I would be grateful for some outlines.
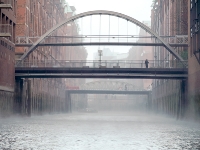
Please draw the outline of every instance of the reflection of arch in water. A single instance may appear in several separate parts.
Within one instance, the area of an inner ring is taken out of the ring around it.
[[[52,28],[43,35],[30,47],[28,51],[24,53],[22,57],[19,59],[23,60],[32,52],[35,50],[39,43],[40,43],[48,36],[58,29],[64,25],[69,23],[80,18],[93,15],[105,15],[116,16],[116,17],[124,19],[134,24],[135,24],[143,29],[149,33],[154,36],[162,43],[163,43],[165,48],[174,56],[179,60],[182,61],[184,61],[180,55],[176,52],[174,50],[171,46],[167,43],[156,33],[148,27],[142,23],[135,19],[129,16],[116,12],[101,10],[97,10],[95,11],[91,11],[79,14],[71,17],[58,24]]]
[[[120,81],[112,81],[106,80],[104,81],[97,81],[91,82],[84,84],[79,87],[80,90],[105,90],[120,91],[126,91],[124,90],[131,91],[140,91],[144,90],[144,89],[136,87],[136,86],[126,82]]]

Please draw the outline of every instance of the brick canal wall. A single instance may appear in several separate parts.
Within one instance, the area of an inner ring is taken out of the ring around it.
[[[13,114],[13,105],[14,93],[12,92],[5,91],[1,90],[3,91],[0,90],[0,117],[5,117],[9,116]]]
[[[41,90],[38,86],[38,90],[36,91],[33,84],[32,80],[28,79],[17,79],[16,81],[15,92],[14,113],[17,114],[28,116],[30,116],[32,114],[38,115],[48,113],[62,112],[66,112],[65,101],[65,88],[59,88],[52,90],[51,87],[55,87],[55,85],[51,84],[48,81],[46,84],[51,91],[45,90],[44,86]]]
[[[158,81],[156,86],[154,85],[153,84],[152,95],[152,108],[154,111],[168,114],[178,118],[181,118],[185,116],[185,114],[188,102],[187,101],[187,80],[160,80],[162,81]]]

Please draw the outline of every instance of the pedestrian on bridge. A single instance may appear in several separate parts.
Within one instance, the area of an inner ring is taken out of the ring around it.
[[[147,58],[145,61],[145,65],[147,69],[148,67],[149,62]]]
[[[127,91],[127,85],[125,85],[125,91]]]

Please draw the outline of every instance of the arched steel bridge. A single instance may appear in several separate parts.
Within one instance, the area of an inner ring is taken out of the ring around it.
[[[25,52],[20,59],[21,60],[23,60],[39,46],[41,46],[39,45],[45,46],[43,42],[44,42],[46,38],[51,37],[50,35],[55,31],[64,25],[74,21],[81,18],[88,16],[99,15],[105,15],[114,16],[128,21],[126,22],[130,22],[142,28],[143,29],[158,40],[161,43],[153,43],[152,45],[150,42],[149,45],[162,46],[164,46],[171,54],[179,60],[182,61],[184,61],[180,55],[161,37],[156,33],[148,27],[142,23],[135,19],[131,17],[117,12],[102,10],[97,10],[95,11],[91,11],[79,14],[71,17],[58,24],[48,31],[43,35],[37,39],[38,40],[34,42],[28,50],[28,51]],[[102,45],[100,44],[107,45],[135,45],[137,44],[125,42],[120,44],[119,42],[113,43],[103,43],[97,42],[96,45]],[[71,46],[80,45],[84,45],[83,43],[77,43],[75,44],[71,43]],[[85,45],[91,45],[95,45],[95,43],[85,43]],[[16,42],[16,46],[20,46],[19,44],[18,45]],[[18,40],[18,41],[20,44],[21,40]],[[51,44],[52,47],[55,44]],[[47,44],[46,46],[51,46]],[[26,45],[22,45],[21,46],[25,46]],[[28,39],[29,40],[24,40],[26,41],[30,40]],[[145,44],[144,42],[143,45],[145,45]],[[147,45],[148,45],[148,43],[146,44]],[[69,43],[68,45],[70,45]],[[139,43],[138,45],[140,45]],[[29,45],[30,47],[30,44]],[[187,47],[187,44],[186,45]]]

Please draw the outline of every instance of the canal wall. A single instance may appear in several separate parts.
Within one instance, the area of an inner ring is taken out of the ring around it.
[[[15,94],[14,105],[13,109],[15,114],[18,114],[23,116],[38,115],[49,113],[55,113],[64,112],[66,111],[66,107],[65,100],[66,102],[65,93],[65,88],[64,84],[56,82],[56,80],[52,79],[53,80],[41,79],[16,79],[15,88]]]
[[[188,104],[187,97],[187,80],[158,80],[154,82],[152,92],[152,110],[156,112],[169,114],[170,115],[179,119],[185,117],[185,113],[187,109],[187,102]]]
[[[13,101],[14,103],[13,99],[14,100],[13,96],[14,98],[14,93],[12,92],[0,90],[0,117],[7,117],[12,115],[13,113]]]
[[[198,63],[196,58],[192,57],[189,58],[188,79],[188,103],[187,117],[190,118],[200,121],[200,83],[200,67],[199,63]]]

